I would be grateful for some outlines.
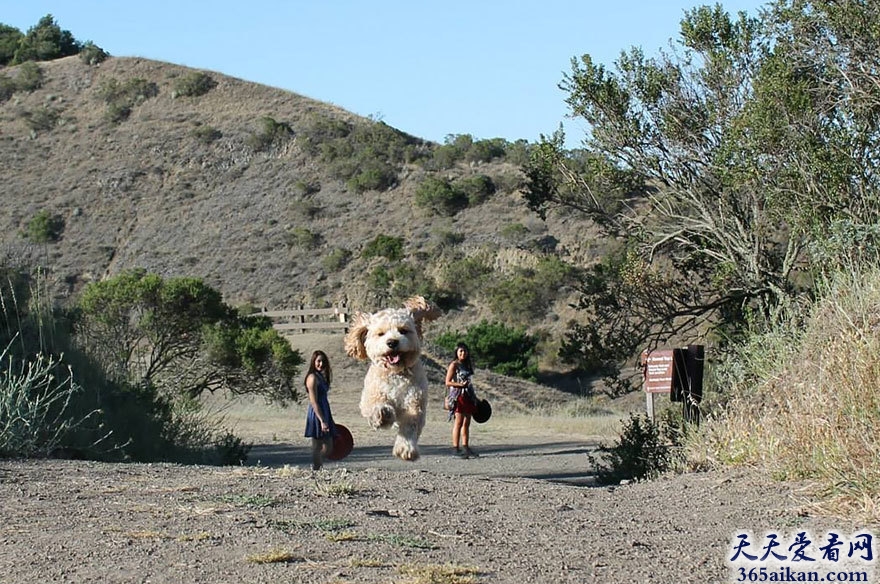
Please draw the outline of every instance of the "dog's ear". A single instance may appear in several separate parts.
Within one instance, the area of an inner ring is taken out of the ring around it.
[[[352,357],[361,360],[367,359],[367,355],[365,345],[365,341],[371,316],[369,313],[356,312],[352,319],[347,333],[344,340],[344,347],[347,354]]]
[[[421,296],[416,296],[408,299],[404,302],[404,307],[412,314],[418,330],[418,335],[422,337],[422,322],[434,320],[440,317],[442,313],[440,309],[429,304],[425,298]]]

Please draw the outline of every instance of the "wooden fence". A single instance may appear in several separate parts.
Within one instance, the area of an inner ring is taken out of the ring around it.
[[[300,306],[300,309],[284,310],[266,310],[250,315],[267,317],[272,320],[274,329],[284,334],[301,334],[318,330],[346,332],[348,328],[348,311],[345,306],[340,307],[316,309]]]

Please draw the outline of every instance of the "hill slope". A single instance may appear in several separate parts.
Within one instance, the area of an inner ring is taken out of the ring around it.
[[[328,155],[329,142],[316,141],[316,131],[330,135],[341,125],[390,128],[296,94],[209,72],[215,86],[201,97],[176,97],[176,83],[195,72],[184,67],[137,58],[112,58],[95,67],[73,57],[39,64],[43,85],[32,91],[18,91],[0,105],[0,171],[5,203],[0,214],[0,235],[8,260],[43,268],[60,297],[74,295],[82,285],[136,266],[166,276],[197,276],[221,291],[228,302],[275,308],[342,304],[368,311],[394,301],[425,279],[440,287],[452,285],[444,275],[452,263],[477,256],[497,275],[531,267],[548,255],[583,264],[602,249],[585,224],[560,215],[543,221],[529,212],[516,189],[519,168],[502,157],[488,162],[461,162],[439,168],[429,157],[440,147],[392,129],[415,155],[401,162],[393,185],[381,190],[355,189],[339,175],[346,159]],[[446,181],[488,175],[498,187],[495,193],[448,216],[414,204],[419,184],[429,175]],[[563,289],[552,297],[545,313],[513,315],[524,324],[556,334],[570,315],[571,291]],[[481,318],[498,318],[484,300],[472,293],[465,296],[440,327],[461,328]],[[22,235],[40,212],[55,217],[64,225],[56,242],[34,244]],[[381,234],[403,240],[403,258],[361,257],[365,245]],[[111,95],[136,82],[153,85],[154,92],[135,96],[128,115],[115,120]],[[259,147],[266,118],[289,132],[289,139]],[[383,289],[383,276],[402,265],[410,269],[395,276],[405,285]],[[15,67],[2,72],[14,79]]]

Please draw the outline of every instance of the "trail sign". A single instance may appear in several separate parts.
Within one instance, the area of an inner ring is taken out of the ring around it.
[[[644,390],[648,393],[669,393],[672,391],[674,379],[674,349],[665,350],[643,351],[641,358],[641,362],[643,367],[644,381]]]

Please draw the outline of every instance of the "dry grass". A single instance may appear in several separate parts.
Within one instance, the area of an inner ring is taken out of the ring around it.
[[[304,561],[302,558],[291,552],[281,549],[277,549],[261,554],[256,554],[248,556],[246,560],[251,563],[262,564],[299,562]]]
[[[833,515],[861,518],[880,523],[880,464],[880,386],[877,381],[880,376],[880,273],[875,272],[862,277],[843,277],[830,285],[824,297],[813,306],[805,327],[784,327],[755,341],[754,350],[743,351],[747,369],[760,372],[759,384],[749,387],[735,387],[733,393],[738,394],[722,418],[705,425],[700,435],[701,443],[691,445],[692,458],[702,463],[762,465],[776,478],[814,481],[821,499],[816,508]]]
[[[411,578],[408,582],[412,584],[472,584],[476,582],[479,571],[476,567],[452,565],[427,565],[421,566],[409,565],[405,565],[398,567],[398,572]]]

